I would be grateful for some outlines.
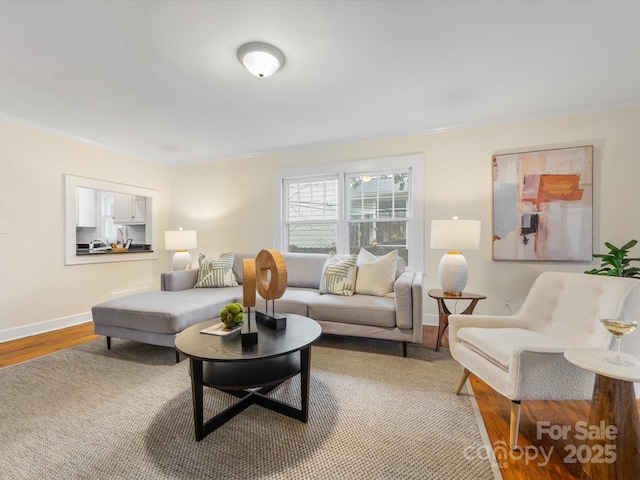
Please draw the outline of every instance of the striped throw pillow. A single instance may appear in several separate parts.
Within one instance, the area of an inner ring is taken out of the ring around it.
[[[225,253],[221,255],[219,259],[212,259],[201,253],[199,256],[199,264],[198,279],[194,288],[207,288],[230,287],[238,286],[235,276],[232,270],[235,254],[233,253]]]
[[[321,294],[332,294],[344,296],[353,296],[355,287],[357,264],[357,256],[353,255],[345,260],[341,261],[335,254],[331,253],[325,263],[323,270],[319,289]]]

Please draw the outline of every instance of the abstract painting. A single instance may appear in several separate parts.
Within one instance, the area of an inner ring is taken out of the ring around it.
[[[593,146],[576,147],[497,155],[493,155],[493,260],[552,261],[592,261],[592,197],[593,191],[592,168]]]

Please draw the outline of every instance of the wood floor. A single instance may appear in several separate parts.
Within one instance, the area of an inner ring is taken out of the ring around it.
[[[6,342],[0,344],[0,368],[15,364],[41,356],[65,349],[97,339],[100,336],[93,333],[93,321],[76,326]]]
[[[508,448],[510,401],[497,394],[488,386],[472,375],[470,380],[491,444],[494,448],[501,475],[504,480],[547,480],[580,479],[580,463],[570,463],[573,451],[583,443],[575,438],[575,426],[578,421],[587,421],[590,407],[588,401],[545,402],[547,401],[523,402],[521,416],[519,445],[522,449],[512,453]],[[34,358],[78,345],[99,338],[93,331],[93,323],[87,323],[78,326],[0,344],[0,368],[19,363]],[[571,427],[566,439],[553,441],[548,434],[537,438],[537,421],[549,421],[551,425],[567,426]],[[424,327],[423,344],[430,346],[434,346],[437,333],[436,327]],[[447,333],[441,346],[447,347]],[[638,407],[640,412],[640,401]]]

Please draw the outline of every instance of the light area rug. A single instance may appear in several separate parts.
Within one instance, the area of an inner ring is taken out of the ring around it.
[[[438,353],[421,346],[409,345],[409,358],[402,358],[398,343],[326,336],[313,346],[309,422],[303,423],[253,405],[200,442],[195,442],[188,361],[175,363],[173,350],[113,338],[113,350],[107,350],[103,339],[0,370],[0,477],[4,479],[359,479],[494,479],[489,460],[464,453],[484,445],[468,395],[453,395],[461,370],[445,351]],[[235,398],[212,389],[205,389],[205,418],[236,402]],[[270,394],[299,406],[299,379],[298,375]]]

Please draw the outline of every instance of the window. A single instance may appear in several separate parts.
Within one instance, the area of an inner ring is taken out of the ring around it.
[[[157,224],[158,206],[158,191],[147,188],[127,185],[64,174],[64,190],[65,194],[64,203],[64,232],[65,242],[64,259],[65,265],[73,265],[95,263],[105,263],[157,259],[157,253],[152,250],[147,250],[126,255],[77,255],[77,249],[79,230],[88,230],[86,241],[97,239],[115,241],[115,232],[119,225],[105,218],[114,206],[110,200],[104,200],[104,195],[108,192],[112,195],[118,193],[140,197],[145,199],[145,221],[144,226],[140,225],[137,232],[134,232],[134,242],[154,246],[157,234],[153,229],[154,224]],[[82,206],[78,191],[84,189],[93,190],[94,205],[88,205],[92,213],[93,222],[89,228],[77,227],[78,215],[80,210],[85,210]]]
[[[347,176],[347,194],[349,209],[348,217],[349,245],[350,253],[358,253],[362,247],[378,256],[383,255],[396,249],[408,265],[407,228],[410,218],[409,214],[410,170],[401,172],[352,176]]]
[[[112,192],[99,192],[102,198],[101,207],[101,222],[99,226],[97,238],[103,239],[108,243],[113,243],[117,241],[117,230],[123,226],[114,223],[113,214],[113,209],[114,197]]]
[[[326,253],[336,250],[337,238],[338,208],[338,180],[337,176],[326,178],[317,178],[284,180],[285,210],[285,220],[286,251],[293,252],[307,252]]]
[[[422,190],[423,178],[422,155],[407,156],[319,166],[305,169],[286,169],[276,172],[274,202],[277,202],[274,236],[274,244],[282,251],[327,253],[332,251],[339,254],[358,253],[362,247],[377,255],[383,255],[396,249],[410,269],[423,270],[423,197]],[[334,173],[326,175],[327,169],[331,169]]]

